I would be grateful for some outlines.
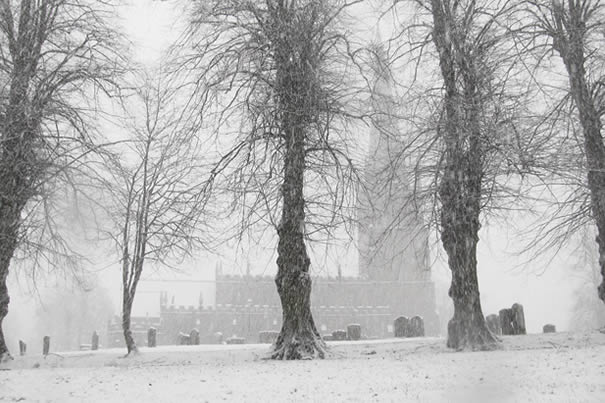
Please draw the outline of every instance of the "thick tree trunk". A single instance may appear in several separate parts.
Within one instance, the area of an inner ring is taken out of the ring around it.
[[[10,258],[7,259],[5,248],[0,247],[0,319],[0,363],[12,359],[5,340],[2,324],[4,319],[8,313],[8,307],[10,300],[7,287],[8,266],[10,262]]]
[[[310,260],[307,254],[304,238],[305,222],[303,187],[304,183],[305,156],[304,149],[304,133],[301,128],[288,125],[287,133],[289,138],[285,157],[284,176],[284,182],[282,188],[283,204],[282,217],[278,232],[279,239],[277,264],[278,272],[275,280],[282,307],[283,314],[282,327],[280,333],[275,343],[272,358],[277,359],[306,359],[315,357],[324,358],[325,344],[318,333],[312,316],[310,299],[312,283],[309,272]]]
[[[8,307],[10,300],[7,285],[7,280],[10,264],[18,244],[18,232],[21,219],[21,214],[26,202],[26,193],[23,189],[27,189],[22,178],[22,174],[14,169],[16,165],[14,156],[18,153],[11,150],[15,148],[19,151],[19,146],[24,147],[24,145],[16,145],[14,141],[4,141],[0,163],[5,165],[0,167],[0,197],[0,362],[11,358],[5,339],[2,324],[4,319],[8,313]]]
[[[597,228],[597,234],[596,242],[598,243],[599,257],[599,262],[601,277],[601,283],[597,289],[598,296],[605,304],[605,149],[601,132],[601,124],[593,104],[583,106],[579,107],[585,140],[585,152],[587,160],[588,170],[588,184],[591,196],[591,203],[593,215]],[[589,111],[582,111],[589,108]]]
[[[2,326],[3,321],[8,313],[8,307],[10,300],[7,285],[7,279],[9,272],[9,266],[17,246],[16,222],[18,222],[21,208],[17,207],[18,213],[11,207],[12,202],[6,199],[0,199],[0,362],[7,360],[12,358],[7,347]]]
[[[592,95],[586,79],[584,48],[584,36],[586,32],[586,28],[590,23],[583,11],[583,3],[568,2],[569,12],[567,16],[562,5],[555,5],[554,14],[561,24],[559,29],[563,30],[554,35],[554,47],[559,53],[567,69],[572,97],[578,110],[584,136],[584,148],[588,170],[588,184],[591,196],[591,204],[593,215],[597,228],[597,241],[599,249],[599,263],[602,281],[597,290],[599,298],[605,303],[605,148],[602,135],[602,125],[596,103]],[[566,23],[561,22],[567,19]]]
[[[443,130],[445,146],[444,170],[439,189],[441,205],[441,240],[447,255],[452,278],[449,294],[453,300],[455,309],[453,318],[449,321],[447,346],[456,349],[489,349],[497,340],[489,330],[481,308],[477,274],[476,250],[479,238],[483,168],[484,152],[481,145],[481,84],[484,79],[479,71],[481,59],[477,59],[475,64],[471,58],[481,58],[475,54],[457,54],[467,47],[466,34],[457,32],[460,28],[456,18],[456,9],[448,1],[432,0],[433,28],[433,39],[439,54],[439,61],[445,89],[445,112]]]
[[[465,349],[486,349],[491,348],[497,340],[487,327],[481,306],[477,275],[477,269],[476,250],[478,241],[479,219],[479,212],[471,208],[466,209],[464,204],[451,199],[457,194],[448,194],[448,191],[441,191],[441,197],[450,197],[450,200],[442,200],[442,242],[448,256],[448,262],[452,275],[452,279],[449,294],[454,303],[454,315],[448,324],[448,335],[447,346],[458,350]],[[449,186],[450,191],[457,188],[453,186]]]
[[[14,61],[13,72],[6,111],[0,126],[0,361],[10,358],[2,327],[2,323],[8,312],[8,305],[10,301],[6,282],[8,276],[10,263],[18,244],[18,234],[22,219],[21,215],[25,205],[32,196],[33,184],[39,176],[41,167],[38,163],[33,142],[40,124],[32,115],[31,106],[28,101],[28,89],[37,64],[37,54],[30,53],[39,51],[39,47],[30,46],[24,43],[20,43],[20,52]],[[24,9],[20,10],[25,13]]]
[[[295,3],[281,3],[272,10],[272,17],[277,25],[274,38],[276,70],[276,91],[281,131],[284,139],[285,153],[283,161],[282,214],[278,230],[278,271],[275,280],[282,307],[283,318],[281,330],[273,348],[272,359],[309,359],[315,357],[324,358],[326,346],[317,330],[312,316],[310,299],[312,283],[309,272],[310,260],[306,251],[305,238],[305,201],[304,197],[305,149],[305,139],[316,118],[315,113],[318,93],[317,72],[319,58],[313,33],[313,25],[316,20],[317,7],[309,9],[296,8]]]

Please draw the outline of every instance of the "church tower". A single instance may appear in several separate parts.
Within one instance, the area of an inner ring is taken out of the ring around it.
[[[424,220],[415,205],[412,192],[413,180],[406,168],[401,137],[397,134],[401,129],[395,117],[398,111],[397,102],[393,92],[394,82],[385,63],[384,50],[377,48],[374,63],[374,87],[372,92],[370,109],[374,117],[374,125],[369,136],[368,154],[364,171],[366,190],[360,197],[358,234],[359,252],[359,277],[374,281],[415,282],[429,282],[432,286],[429,261],[428,232]],[[388,163],[393,160],[402,169],[393,169]]]

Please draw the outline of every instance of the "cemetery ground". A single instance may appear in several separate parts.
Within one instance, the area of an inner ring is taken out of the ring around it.
[[[532,334],[524,336],[502,336],[502,345],[495,351],[455,352],[446,348],[444,338],[418,338],[329,342],[331,353],[326,360],[294,361],[265,361],[268,345],[253,344],[239,345],[162,346],[155,348],[142,348],[137,357],[123,358],[124,348],[51,354],[45,358],[34,354],[18,357],[10,363],[0,365],[0,402],[34,401],[51,402],[376,402],[426,401],[431,402],[548,402],[605,402],[605,333],[595,332]]]

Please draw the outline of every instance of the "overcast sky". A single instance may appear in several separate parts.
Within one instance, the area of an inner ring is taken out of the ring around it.
[[[496,225],[487,225],[482,229],[478,253],[480,291],[485,314],[497,313],[499,309],[510,306],[517,301],[525,306],[526,321],[530,332],[539,332],[545,323],[555,323],[561,331],[567,328],[569,312],[578,281],[569,278],[569,269],[573,261],[566,250],[550,262],[544,257],[525,266],[521,265],[522,260],[511,253],[524,247],[515,234],[510,233],[510,226],[500,223]],[[174,1],[130,0],[131,5],[123,9],[122,17],[125,30],[133,42],[135,55],[138,60],[151,66],[157,66],[163,51],[178,35],[179,27],[187,19]],[[178,279],[212,280],[217,261],[222,261],[224,270],[245,273],[247,261],[251,261],[251,268],[254,274],[273,274],[276,269],[272,252],[274,245],[265,245],[263,249],[256,245],[240,245],[240,256],[228,255],[221,257],[202,255],[183,264],[183,269],[191,274],[167,272],[154,277]],[[159,291],[170,287],[183,297],[177,304],[195,304],[201,287],[205,293],[213,293],[213,287],[208,283],[176,283],[161,284],[149,282],[141,284],[133,315],[148,313],[153,315],[157,309]],[[30,313],[32,300],[18,291],[18,286],[13,282],[10,292],[13,296],[7,321],[7,325],[16,323],[16,316],[26,308]],[[104,285],[110,289],[116,308],[119,307],[120,286],[119,267],[109,267],[101,274]],[[439,286],[439,299],[447,299],[447,287],[449,283],[449,271],[443,259],[435,262],[433,269],[433,277]],[[338,252],[345,274],[357,275],[357,253],[350,249]],[[510,222],[521,228],[529,224],[528,216],[516,216]],[[326,267],[321,261],[322,250],[317,250],[315,267]],[[233,245],[229,245],[225,250],[233,250]],[[443,254],[433,250],[433,254]],[[205,303],[213,303],[208,298]]]

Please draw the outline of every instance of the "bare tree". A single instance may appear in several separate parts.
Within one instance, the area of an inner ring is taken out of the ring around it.
[[[37,202],[52,181],[65,176],[94,149],[92,122],[95,102],[101,94],[107,94],[116,87],[116,81],[122,65],[118,33],[110,26],[111,8],[109,2],[77,0],[0,0],[0,9],[0,250],[0,361],[10,357],[1,328],[1,324],[8,311],[9,298],[6,281],[12,258],[23,236],[23,214],[29,204]]]
[[[359,73],[359,53],[340,23],[346,10],[359,1],[297,1],[268,0],[264,1],[214,1],[195,6],[191,26],[186,39],[178,49],[184,56],[180,55],[176,77],[186,77],[181,86],[192,90],[189,104],[190,116],[203,117],[196,128],[204,127],[218,134],[215,153],[218,159],[212,171],[211,181],[215,191],[224,196],[224,190],[235,196],[231,211],[242,211],[237,225],[244,229],[259,224],[272,226],[278,235],[277,256],[278,273],[275,280],[283,311],[282,329],[273,348],[272,359],[294,359],[323,357],[326,349],[313,320],[310,307],[311,278],[309,273],[310,261],[307,251],[307,241],[320,234],[328,234],[353,215],[357,179],[349,123],[362,117],[359,107],[363,100],[364,81],[351,79]]]
[[[454,303],[454,315],[448,325],[448,346],[457,349],[490,348],[498,340],[487,328],[481,306],[477,273],[477,248],[482,220],[510,208],[512,204],[523,200],[520,189],[525,175],[531,172],[541,152],[539,134],[526,135],[530,129],[531,78],[524,72],[513,34],[519,20],[517,3],[504,1],[466,1],[432,0],[428,2],[417,1],[418,10],[413,19],[388,42],[391,49],[392,70],[403,69],[408,78],[397,118],[406,124],[390,136],[399,139],[400,144],[391,152],[385,171],[384,191],[391,192],[390,186],[409,186],[409,196],[400,207],[401,215],[393,220],[392,227],[405,221],[406,212],[413,211],[434,227],[446,253],[452,278],[449,294]],[[402,184],[393,181],[394,172],[412,179]],[[436,76],[438,85],[433,84]]]
[[[172,91],[162,87],[161,82],[148,79],[137,93],[135,102],[131,101],[130,106],[135,115],[132,129],[120,152],[115,152],[115,157],[108,160],[109,177],[106,182],[106,189],[111,197],[109,209],[115,228],[109,233],[118,248],[122,267],[122,324],[128,355],[138,351],[130,329],[132,308],[138,284],[146,264],[153,263],[170,264],[171,260],[180,259],[206,245],[202,219],[207,200],[205,193],[206,183],[200,161],[203,150],[190,132],[180,128]]]
[[[583,152],[585,157],[590,201],[589,205],[597,230],[597,243],[599,247],[599,262],[602,280],[598,288],[598,297],[605,302],[605,146],[602,135],[602,120],[605,113],[605,84],[604,55],[602,51],[605,25],[605,15],[600,1],[580,0],[558,1],[528,1],[528,8],[533,18],[529,31],[534,40],[542,49],[555,50],[563,61],[569,82],[568,92],[571,97],[582,128]],[[546,43],[543,38],[548,38]]]

